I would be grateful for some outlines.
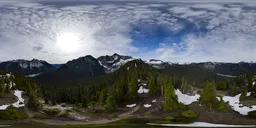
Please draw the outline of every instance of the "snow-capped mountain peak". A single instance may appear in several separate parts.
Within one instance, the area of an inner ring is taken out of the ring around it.
[[[28,75],[35,74],[43,72],[47,72],[56,69],[52,65],[46,62],[46,61],[34,59],[30,60],[17,59],[19,60],[14,60],[2,62],[0,64],[0,70],[7,71],[14,71],[24,75]]]
[[[30,68],[39,67],[43,66],[42,61],[41,61],[34,59],[31,61],[27,61],[23,60],[25,61],[20,61],[19,64],[20,67],[25,68]]]
[[[112,72],[116,70],[122,66],[123,65],[130,61],[134,60],[135,59],[129,56],[126,56],[120,55],[116,53],[114,53],[114,54],[110,56],[108,55],[99,57],[98,60],[100,64],[104,67],[106,72]]]
[[[163,61],[154,59],[150,59],[148,62],[148,63],[153,64],[160,64],[165,63]]]
[[[147,61],[143,61],[146,63],[150,65],[155,68],[159,69],[163,69],[164,68],[168,65],[170,64],[161,60],[153,59],[151,59]]]

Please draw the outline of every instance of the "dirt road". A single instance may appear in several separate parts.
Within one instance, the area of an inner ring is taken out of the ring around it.
[[[49,125],[65,125],[69,124],[72,125],[87,124],[104,124],[113,122],[117,121],[121,119],[127,118],[139,109],[140,109],[141,105],[142,104],[138,104],[136,107],[129,111],[119,115],[118,116],[117,118],[109,119],[105,119],[90,121],[69,121],[55,120],[51,119],[47,120],[42,120],[32,119],[32,121],[34,121],[42,123]]]

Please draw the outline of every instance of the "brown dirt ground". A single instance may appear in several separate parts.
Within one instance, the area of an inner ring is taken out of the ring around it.
[[[222,124],[227,124],[240,125],[238,124],[245,125],[254,125],[256,124],[256,120],[254,119],[249,118],[240,114],[237,112],[233,111],[229,105],[227,104],[226,103],[226,107],[228,111],[229,112],[221,112],[211,109],[213,110],[209,110],[206,105],[199,106],[199,103],[195,103],[195,102],[190,105],[189,104],[189,108],[199,114],[198,120],[197,118],[196,121],[203,122],[215,123]]]
[[[13,93],[8,93],[6,94],[5,95],[5,96],[0,98],[0,105],[10,104],[16,102],[17,100],[15,96],[14,97]]]

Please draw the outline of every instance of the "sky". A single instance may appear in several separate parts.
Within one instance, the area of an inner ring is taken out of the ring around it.
[[[51,63],[64,63],[68,61],[82,56],[89,55],[96,57],[104,55],[111,55],[115,53],[132,56],[136,58],[149,59],[158,59],[171,62],[203,62],[207,61],[224,62],[256,61],[256,1],[250,0],[228,0],[224,2],[221,0],[181,0],[179,2],[174,0],[160,0],[156,1],[148,0],[118,0],[120,1],[108,0],[103,1],[97,0],[92,1],[86,0],[75,1],[73,0],[0,0],[0,61],[19,59],[26,59],[30,60],[34,58],[47,61]]]

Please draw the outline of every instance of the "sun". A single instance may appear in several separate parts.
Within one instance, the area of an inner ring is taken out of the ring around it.
[[[79,36],[73,33],[64,33],[57,37],[57,44],[60,49],[64,51],[63,52],[69,53],[76,52],[78,50],[79,46],[79,40],[80,42]]]

